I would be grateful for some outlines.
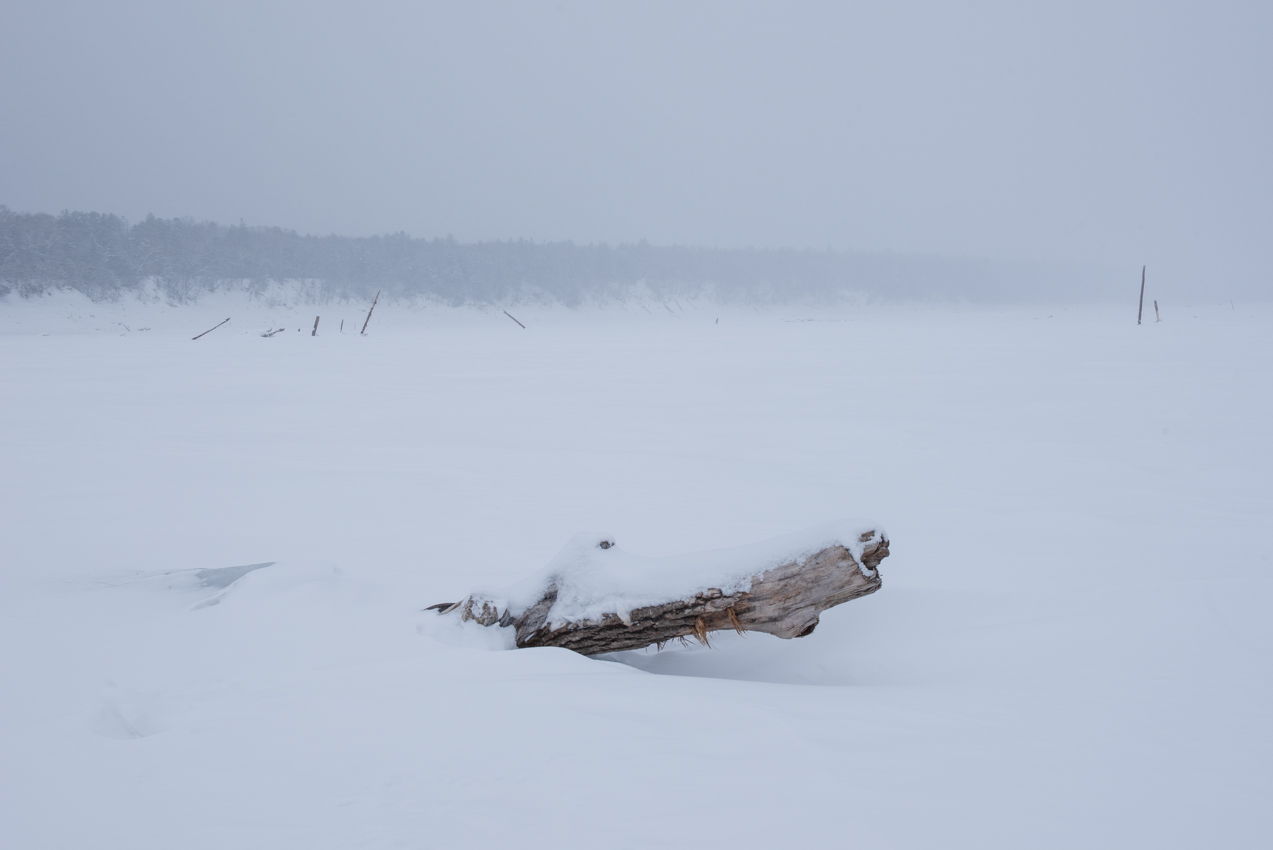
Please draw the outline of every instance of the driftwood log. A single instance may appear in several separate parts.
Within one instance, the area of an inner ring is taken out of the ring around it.
[[[475,594],[459,602],[429,606],[440,614],[458,614],[459,618],[486,626],[514,627],[516,647],[562,647],[587,655],[637,649],[691,637],[708,646],[712,631],[765,632],[784,639],[808,636],[814,631],[824,610],[874,592],[882,586],[877,567],[889,553],[889,540],[881,533],[869,531],[859,535],[860,563],[845,545],[833,545],[799,559],[794,558],[755,576],[746,590],[729,593],[711,587],[688,598],[632,609],[626,617],[608,613],[596,620],[549,624],[549,613],[557,599],[558,587],[550,583],[539,600],[516,615]],[[611,542],[603,540],[599,547],[608,548]]]

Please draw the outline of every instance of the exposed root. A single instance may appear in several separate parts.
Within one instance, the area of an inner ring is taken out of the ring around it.
[[[710,648],[710,643],[708,639],[708,633],[704,619],[700,616],[695,619],[693,634],[700,643]]]

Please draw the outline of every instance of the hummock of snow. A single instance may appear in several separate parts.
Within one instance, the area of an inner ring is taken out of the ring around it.
[[[688,597],[711,588],[727,594],[749,590],[753,580],[769,569],[794,561],[802,564],[806,558],[836,544],[847,548],[863,575],[874,577],[875,571],[862,565],[863,550],[877,536],[888,539],[877,522],[844,520],[817,526],[751,545],[659,558],[638,556],[623,549],[611,534],[577,533],[541,571],[510,587],[498,590],[479,589],[470,594],[476,603],[484,603],[517,617],[544,597],[548,587],[557,587],[557,597],[547,616],[549,629],[568,623],[597,622],[613,613],[629,624],[631,611]]]

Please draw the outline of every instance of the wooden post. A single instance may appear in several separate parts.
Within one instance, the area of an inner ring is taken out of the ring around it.
[[[213,327],[196,336],[191,339],[196,340],[216,329],[228,322],[231,318],[227,318],[227,319]]]
[[[1143,312],[1143,300],[1145,284],[1145,265],[1142,268],[1142,283],[1140,293],[1140,302],[1138,310],[1138,325],[1140,325]]]
[[[520,326],[524,329],[527,327],[505,310],[504,314],[514,321]]]
[[[316,336],[316,332],[319,322],[319,316],[316,317],[311,336]]]
[[[360,335],[365,335],[365,331],[371,315],[378,300],[380,290],[378,290],[367,316],[361,331],[360,330]]]

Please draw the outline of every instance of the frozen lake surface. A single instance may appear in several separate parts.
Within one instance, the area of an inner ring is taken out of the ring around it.
[[[1127,307],[715,307],[685,302],[582,310],[513,309],[524,330],[500,313],[380,303],[363,338],[364,305],[290,309],[225,298],[179,308],[56,297],[0,300],[0,665],[0,845],[16,848],[552,847],[1177,848],[1273,846],[1273,610],[1269,532],[1273,524],[1273,307],[1164,305],[1164,322],[1139,326]],[[806,640],[714,634],[713,645],[594,660],[551,648],[507,652],[480,629],[442,630],[426,605],[459,599],[475,586],[507,586],[543,567],[577,531],[605,531],[628,551],[653,557],[746,544],[847,516],[878,519],[893,541],[879,593],[830,610]],[[196,342],[190,338],[229,315],[233,321]]]

